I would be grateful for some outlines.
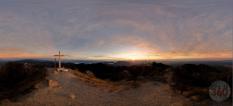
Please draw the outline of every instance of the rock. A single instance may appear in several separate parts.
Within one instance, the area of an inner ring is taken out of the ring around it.
[[[48,86],[52,88],[56,88],[60,86],[59,85],[58,81],[54,80],[48,80]]]
[[[189,98],[193,101],[200,101],[200,97],[198,96],[192,96]]]
[[[86,74],[91,77],[95,77],[94,73],[93,73],[90,71],[86,71]]]
[[[58,74],[58,71],[53,71],[53,74]]]
[[[73,94],[71,94],[68,96],[72,99],[75,99],[77,97]]]

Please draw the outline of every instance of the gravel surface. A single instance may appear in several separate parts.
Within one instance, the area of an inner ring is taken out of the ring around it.
[[[55,72],[49,71],[47,79],[51,80],[55,80],[59,82],[59,87],[53,88],[47,86],[45,82],[41,82],[41,83],[37,85],[38,89],[24,96],[19,98],[18,100],[14,102],[7,100],[3,100],[2,106],[179,106],[188,105],[189,101],[181,96],[174,95],[171,91],[168,85],[160,83],[152,82],[147,82],[143,83],[138,87],[134,88],[130,88],[116,91],[106,90],[108,88],[102,87],[97,86],[93,86],[85,81],[81,80],[75,75],[71,72]]]

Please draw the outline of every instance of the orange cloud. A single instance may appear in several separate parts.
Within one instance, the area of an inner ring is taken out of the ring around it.
[[[41,54],[40,54],[26,53],[0,53],[0,58],[44,58],[48,56]]]
[[[164,59],[221,59],[232,58],[232,51],[217,51],[213,52],[173,52],[161,53],[161,58]]]

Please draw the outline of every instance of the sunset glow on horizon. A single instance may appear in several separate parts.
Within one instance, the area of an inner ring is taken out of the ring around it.
[[[17,58],[50,58],[60,50],[69,56],[64,58],[70,59],[113,60],[149,60],[172,59],[232,59],[232,40],[233,18],[232,8],[233,0],[172,0],[168,1],[162,0],[74,0],[39,0],[6,0],[0,2],[0,59]]]

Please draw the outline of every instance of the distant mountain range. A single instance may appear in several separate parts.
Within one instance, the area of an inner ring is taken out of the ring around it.
[[[195,60],[193,61],[165,61],[161,63],[163,63],[173,65],[188,64],[200,64],[215,65],[224,65],[231,66],[232,64],[232,60],[202,60],[204,61],[200,60]]]
[[[188,60],[166,60],[150,61],[109,61],[93,60],[63,60],[63,63],[67,63],[82,64],[82,63],[84,64],[101,63],[109,64],[122,65],[127,65],[138,64],[142,64],[154,62],[158,62],[170,65],[174,65],[189,64],[199,64],[216,65],[221,65],[232,66],[232,60],[192,60],[186,61]],[[49,63],[54,62],[53,60],[49,59],[0,59],[0,63],[10,62],[14,61],[19,62],[38,63]]]

